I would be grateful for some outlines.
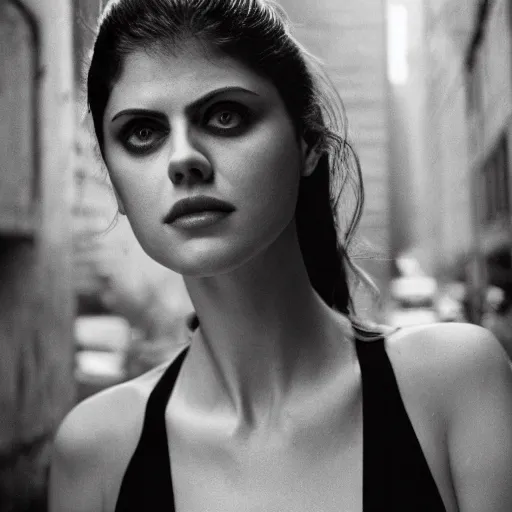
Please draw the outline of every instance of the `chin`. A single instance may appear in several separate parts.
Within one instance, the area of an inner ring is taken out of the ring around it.
[[[158,237],[148,236],[149,230],[142,231],[146,236],[137,237],[141,246],[148,256],[165,267],[185,277],[200,278],[212,277],[230,273],[239,269],[255,259],[281,239],[280,250],[287,249],[292,242],[295,226],[293,222],[283,216],[280,222],[268,223],[263,230],[237,230],[223,236],[207,236],[184,239],[180,237]]]
[[[218,244],[208,247],[208,244],[203,241],[194,247],[192,244],[187,244],[178,250],[168,251],[155,251],[143,249],[149,256],[163,266],[185,277],[203,278],[216,276],[229,273],[235,271],[253,258],[258,251],[252,250],[248,247],[236,247],[232,244]]]

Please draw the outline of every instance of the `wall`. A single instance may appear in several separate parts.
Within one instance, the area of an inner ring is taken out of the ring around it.
[[[510,268],[500,268],[496,275],[497,268],[490,268],[486,263],[487,256],[499,249],[504,249],[509,252],[512,245],[512,221],[511,194],[512,178],[511,174],[512,152],[512,22],[510,1],[505,0],[490,1],[486,18],[481,22],[482,38],[474,48],[472,65],[468,70],[468,79],[473,85],[472,101],[468,106],[468,115],[470,139],[469,155],[474,191],[473,204],[475,212],[475,250],[480,254],[478,274],[482,288],[491,282],[511,292],[512,272]]]
[[[74,401],[72,323],[74,304],[71,288],[71,237],[69,221],[72,197],[73,139],[74,126],[71,42],[71,9],[67,0],[52,0],[52,8],[39,0],[3,0],[0,4],[3,43],[11,50],[21,42],[27,50],[14,65],[24,69],[28,59],[34,58],[34,67],[28,67],[25,80],[17,80],[19,69],[6,65],[0,65],[0,102],[3,111],[0,119],[2,166],[0,182],[7,177],[8,163],[17,159],[21,152],[26,157],[18,172],[29,174],[30,180],[18,182],[24,213],[22,223],[9,223],[9,215],[0,215],[0,242],[0,399],[2,414],[0,425],[0,510],[4,512],[34,510],[43,505],[51,442],[56,428]],[[13,120],[24,119],[20,132],[10,131]],[[16,147],[11,143],[18,137],[31,143]],[[21,91],[31,89],[30,101],[24,101]],[[0,56],[3,64],[12,54],[4,51]],[[10,205],[9,212],[19,214],[20,208]]]

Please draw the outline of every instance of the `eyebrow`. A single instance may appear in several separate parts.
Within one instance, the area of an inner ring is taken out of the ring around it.
[[[240,92],[256,96],[259,96],[259,94],[251,90],[238,86],[228,86],[213,90],[186,106],[185,111],[189,112],[200,108],[217,96],[226,93]],[[146,109],[134,108],[136,109],[127,109],[119,112],[114,115],[111,121],[112,122],[122,116],[129,115],[150,115],[153,117],[164,118],[165,116],[158,112]]]

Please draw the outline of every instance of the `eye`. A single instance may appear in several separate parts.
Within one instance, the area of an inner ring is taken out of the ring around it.
[[[125,147],[130,151],[134,153],[145,153],[156,147],[166,134],[168,130],[167,130],[154,120],[144,119],[140,119],[130,122],[123,131],[122,137]]]
[[[241,121],[241,116],[237,113],[227,110],[222,110],[213,115],[210,119],[208,125],[215,125],[224,128],[231,128],[238,125]]]
[[[248,121],[249,113],[248,109],[244,106],[237,103],[223,103],[214,106],[205,114],[205,121],[207,126],[219,132],[232,132],[239,131],[245,127]]]

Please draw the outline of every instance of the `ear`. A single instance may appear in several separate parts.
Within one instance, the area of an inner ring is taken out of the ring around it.
[[[301,142],[301,146],[303,158],[302,177],[308,177],[313,173],[316,168],[321,155],[315,146],[309,146],[302,138]]]

